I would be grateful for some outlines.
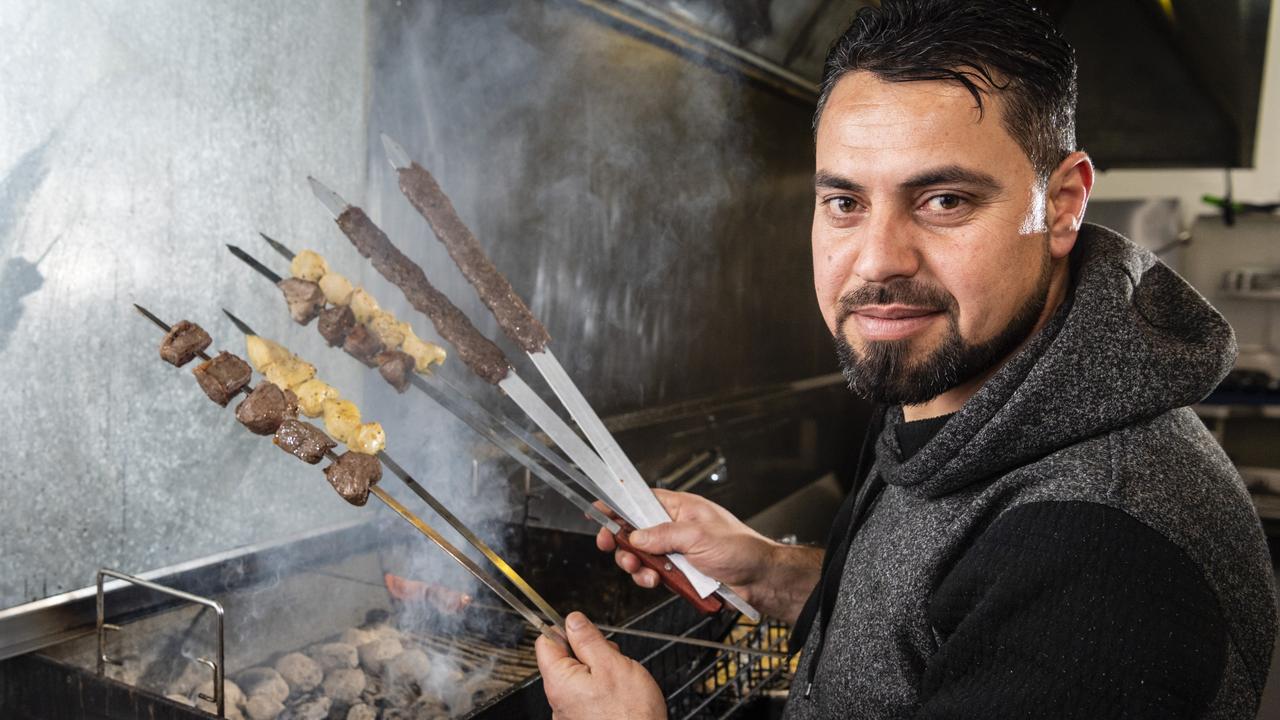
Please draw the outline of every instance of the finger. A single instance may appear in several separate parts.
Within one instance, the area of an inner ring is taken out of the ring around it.
[[[568,636],[573,652],[581,662],[593,669],[609,665],[622,657],[619,653],[590,621],[580,612],[575,611],[566,618],[566,625]]]
[[[535,651],[539,668],[543,675],[554,674],[559,666],[566,661],[576,662],[570,653],[570,649],[565,644],[553,641],[545,636],[540,635],[535,642]]]
[[[605,528],[601,528],[597,534],[596,539],[596,544],[599,550],[606,552],[611,552],[617,547],[615,537]]]
[[[632,574],[632,578],[635,583],[641,587],[651,589],[657,587],[660,581],[658,573],[650,568],[644,568],[639,571]]]
[[[610,507],[602,501],[597,500],[592,504],[597,508],[610,517],[616,520],[618,517],[617,513]]]
[[[623,571],[629,574],[633,574],[640,570],[643,566],[637,557],[633,554],[624,550],[618,550],[615,554],[615,562]]]
[[[636,548],[651,554],[668,554],[674,552],[689,553],[695,550],[703,538],[703,529],[699,523],[689,522],[669,522],[634,531],[629,536],[630,541]]]

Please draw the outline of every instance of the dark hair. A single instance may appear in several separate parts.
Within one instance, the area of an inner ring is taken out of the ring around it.
[[[834,85],[847,73],[863,70],[889,82],[942,80],[960,83],[973,95],[980,113],[984,110],[983,95],[998,90],[1005,101],[1004,125],[1043,179],[1075,148],[1076,65],[1074,51],[1058,32],[1050,18],[1023,0],[883,0],[879,8],[865,7],[859,11],[848,30],[837,40],[826,58],[814,124],[814,131]]]

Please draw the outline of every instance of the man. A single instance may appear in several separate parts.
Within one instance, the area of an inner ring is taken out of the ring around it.
[[[1235,361],[1234,335],[1218,312],[1154,256],[1104,228],[1082,224],[1094,170],[1074,139],[1075,56],[1046,18],[1018,0],[885,0],[878,9],[864,9],[828,56],[816,121],[816,196],[812,238],[816,294],[852,390],[881,404],[882,425],[863,454],[867,478],[840,510],[825,552],[771,543],[704,498],[661,492],[674,521],[632,535],[637,547],[652,552],[678,551],[770,615],[796,624],[791,649],[803,651],[787,708],[787,718],[1254,717],[1265,681],[1276,631],[1275,597],[1263,535],[1239,476],[1188,406],[1208,394]],[[640,665],[618,654],[580,613],[568,620],[571,651],[540,640],[537,656],[556,718],[665,718],[661,691]],[[656,576],[619,550],[616,562],[642,586],[655,586]],[[601,533],[599,547],[614,551],[612,539]]]

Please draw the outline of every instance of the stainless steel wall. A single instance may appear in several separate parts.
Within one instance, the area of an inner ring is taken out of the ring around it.
[[[189,374],[158,361],[158,331],[134,313],[129,303],[142,303],[172,321],[185,317],[206,325],[220,347],[242,352],[243,342],[218,311],[221,306],[241,307],[265,332],[294,338],[278,312],[249,312],[245,298],[270,298],[224,249],[225,242],[252,243],[254,229],[317,234],[327,226],[305,187],[306,173],[363,173],[365,155],[367,51],[362,4],[334,0],[300,5],[283,0],[189,3],[118,0],[16,0],[0,3],[0,260],[0,426],[5,443],[0,476],[0,608],[89,583],[101,564],[135,572],[352,516],[352,510],[316,481],[317,471],[283,464],[270,444],[239,429],[229,413],[206,401]],[[293,343],[304,353],[318,353],[320,344],[299,333]]]

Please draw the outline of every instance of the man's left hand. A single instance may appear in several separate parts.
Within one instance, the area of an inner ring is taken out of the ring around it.
[[[545,693],[556,720],[597,720],[603,718],[615,718],[629,720],[664,720],[667,716],[665,701],[662,692],[648,671],[637,662],[621,654],[581,612],[573,612],[566,619],[568,638],[572,651],[560,644],[540,636],[536,644],[537,661],[543,678]]]

